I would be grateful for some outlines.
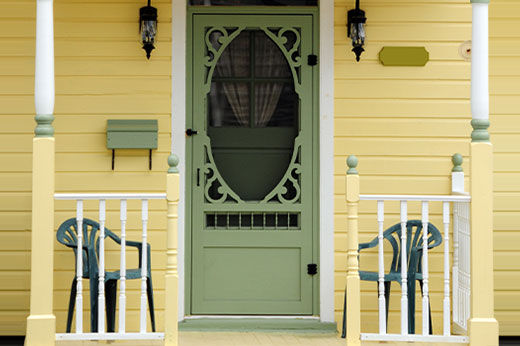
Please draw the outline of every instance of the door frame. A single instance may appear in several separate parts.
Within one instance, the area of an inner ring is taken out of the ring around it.
[[[190,79],[186,79],[187,72],[191,70],[191,61],[185,57],[191,49],[191,31],[187,30],[194,13],[215,13],[224,12],[260,14],[261,13],[270,14],[274,12],[284,14],[313,14],[315,37],[315,51],[318,52],[320,62],[326,69],[315,68],[314,77],[318,85],[314,88],[315,98],[314,106],[315,120],[314,129],[317,137],[313,151],[319,163],[314,165],[316,177],[315,196],[320,196],[315,201],[316,216],[313,223],[314,240],[320,265],[320,276],[314,281],[313,294],[313,315],[319,315],[321,322],[334,322],[334,223],[333,218],[334,198],[333,171],[334,167],[333,154],[333,123],[334,119],[333,104],[334,100],[333,85],[334,41],[333,37],[334,0],[320,0],[320,8],[277,8],[273,9],[240,7],[228,8],[187,8],[187,0],[177,1],[172,2],[172,150],[180,159],[179,169],[181,173],[179,212],[185,218],[179,218],[179,282],[184,282],[184,285],[179,285],[179,319],[183,320],[190,308],[191,286],[189,271],[191,255],[191,219],[188,215],[189,208],[185,207],[191,204],[191,197],[186,188],[191,185],[191,175],[185,174],[192,171],[185,159],[191,149],[185,139],[186,116],[192,110],[187,97],[191,89]]]

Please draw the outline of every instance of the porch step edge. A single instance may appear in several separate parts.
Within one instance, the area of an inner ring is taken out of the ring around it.
[[[315,319],[283,318],[200,318],[195,319],[187,319],[179,323],[179,331],[214,331],[231,332],[265,332],[288,333],[308,333],[331,334],[337,333],[336,323],[321,322]]]

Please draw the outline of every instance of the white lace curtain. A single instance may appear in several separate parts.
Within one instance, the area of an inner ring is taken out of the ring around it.
[[[249,32],[242,32],[223,52],[216,67],[216,77],[250,77],[250,47]],[[283,77],[287,75],[288,71],[287,63],[279,48],[262,32],[258,31],[255,35],[255,76],[269,78]],[[284,86],[284,82],[255,82],[254,98],[255,114],[255,127],[266,127],[274,113]],[[225,96],[231,107],[238,124],[243,127],[250,127],[250,84],[246,82],[224,82],[222,85]],[[214,125],[219,126],[224,116],[221,112],[222,100],[218,100],[218,92],[212,92],[213,115]],[[219,38],[215,36],[212,40],[216,43]]]

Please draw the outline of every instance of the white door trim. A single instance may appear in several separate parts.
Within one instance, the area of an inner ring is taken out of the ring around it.
[[[334,322],[334,213],[334,187],[333,182],[334,162],[333,158],[334,94],[334,0],[320,0],[320,51],[319,55],[320,65],[327,68],[320,68],[320,180],[320,291],[320,321],[325,322]],[[178,212],[180,216],[178,223],[178,231],[179,291],[179,320],[183,320],[185,315],[184,305],[185,283],[184,261],[185,227],[184,217],[185,213],[185,137],[184,133],[186,113],[186,40],[187,0],[172,0],[172,148],[172,152],[179,156],[180,186],[180,196]]]

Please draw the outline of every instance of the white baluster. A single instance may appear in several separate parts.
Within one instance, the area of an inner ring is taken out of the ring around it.
[[[408,291],[407,282],[408,282],[407,273],[408,267],[407,250],[407,201],[403,199],[400,203],[400,212],[401,234],[401,286],[402,290],[401,303],[401,335],[408,335]]]
[[[104,249],[105,243],[105,232],[106,210],[106,200],[99,200],[99,218],[100,222],[99,245],[99,272],[98,295],[98,333],[105,333],[105,284],[104,286],[105,278],[105,253]]]
[[[127,209],[127,200],[121,200],[120,205],[121,236],[121,251],[120,274],[120,284],[119,307],[119,333],[125,333],[125,323],[126,301],[126,231]]]
[[[423,236],[423,254],[422,265],[423,285],[422,312],[423,317],[422,322],[422,329],[423,335],[429,335],[429,315],[428,311],[429,303],[429,290],[428,257],[428,227],[429,219],[428,202],[423,200],[422,205],[422,214]]]
[[[147,256],[147,234],[148,212],[148,200],[142,200],[142,237],[141,270],[141,289],[140,322],[140,333],[146,333],[146,324],[147,302]]]
[[[83,333],[83,302],[82,291],[83,287],[82,283],[83,269],[83,200],[77,200],[76,212],[77,234],[77,254],[76,258],[77,260],[76,267],[77,283],[76,290],[77,288],[76,297],[76,333]]]
[[[384,228],[384,201],[378,201],[377,203],[378,239],[378,257],[379,265],[378,263],[379,271],[379,294],[378,298],[379,306],[379,334],[386,334],[386,312],[385,301],[384,260],[384,246],[383,242],[384,238],[383,236]]]
[[[449,202],[443,202],[443,212],[444,234],[444,289],[443,312],[443,318],[444,322],[443,327],[443,331],[446,336],[450,335],[450,277],[449,244],[449,239],[450,217],[450,207]]]

